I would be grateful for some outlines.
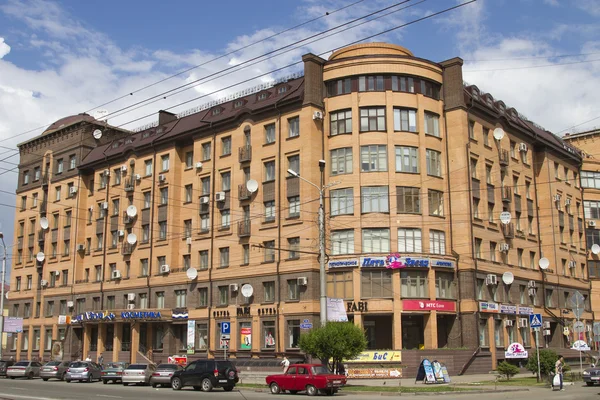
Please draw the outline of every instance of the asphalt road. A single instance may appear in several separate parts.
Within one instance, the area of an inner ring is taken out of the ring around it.
[[[30,380],[17,379],[13,380],[0,378],[0,400],[100,400],[123,399],[176,399],[229,400],[291,400],[297,398],[306,398],[303,394],[294,395],[286,394],[274,396],[266,392],[257,392],[247,388],[226,393],[219,388],[210,393],[197,392],[192,389],[177,391],[167,388],[154,389],[150,387],[134,386],[125,387],[120,384],[84,383],[69,383],[57,381],[44,382],[39,379]],[[451,399],[472,400],[484,397],[488,400],[506,400],[525,399],[529,400],[568,399],[600,399],[600,387],[585,387],[580,384],[575,386],[568,386],[564,392],[553,391],[541,388],[532,388],[528,391],[497,393],[474,394],[424,395],[416,396],[404,393],[403,397],[409,397],[418,400],[432,399],[441,400]],[[382,396],[372,393],[358,394],[341,392],[334,397],[350,400],[364,400],[376,398],[386,399],[394,396]],[[323,399],[327,396],[318,396]]]

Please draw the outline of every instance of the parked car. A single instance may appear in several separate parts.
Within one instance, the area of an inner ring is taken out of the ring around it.
[[[591,367],[593,368],[588,368],[584,370],[583,375],[583,379],[587,386],[592,386],[595,384],[600,384],[600,367]]]
[[[72,381],[82,381],[91,382],[94,380],[101,380],[101,372],[102,370],[101,366],[96,363],[88,361],[77,361],[75,362],[71,362],[67,370],[65,377],[65,380],[68,384]]]
[[[63,380],[65,379],[67,369],[68,369],[70,362],[66,361],[51,361],[42,366],[39,376],[45,381],[47,381],[52,378]]]
[[[156,367],[156,370],[152,374],[150,381],[150,383],[155,389],[158,385],[165,386],[170,386],[171,378],[176,371],[182,370],[182,366],[175,364],[161,364]]]
[[[156,369],[154,365],[151,364],[139,363],[129,365],[123,372],[122,379],[122,383],[125,387],[130,383],[147,385],[148,384],[153,373]]]
[[[8,377],[7,376],[7,371],[8,367],[13,366],[15,362],[12,360],[0,360],[0,376]]]
[[[102,371],[102,380],[105,385],[110,381],[114,382],[114,383],[122,381],[122,376],[124,371],[129,365],[129,363],[123,362],[111,362],[106,364],[106,365]]]
[[[239,379],[237,370],[231,361],[211,360],[198,360],[190,363],[183,370],[175,371],[171,379],[171,387],[175,390],[179,390],[186,386],[193,386],[194,389],[209,392],[214,388],[222,387],[226,391],[231,391],[235,386]]]
[[[334,395],[340,388],[346,384],[346,376],[333,374],[326,366],[314,364],[296,364],[289,367],[285,374],[270,375],[266,377],[266,382],[269,387],[272,394],[278,394],[287,390],[293,394],[304,391],[310,396],[314,396],[319,392],[330,396]]]
[[[20,361],[7,368],[7,376],[12,379],[14,379],[17,377],[25,377],[28,379],[32,379],[35,377],[39,377],[40,369],[42,365],[38,362],[26,361]]]

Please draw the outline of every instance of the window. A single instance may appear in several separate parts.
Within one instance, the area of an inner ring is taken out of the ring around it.
[[[600,261],[595,261],[589,260],[587,261],[588,267],[588,272],[589,278],[600,278]]]
[[[363,240],[362,249],[363,253],[390,253],[390,229],[376,229],[372,228],[370,229],[362,229],[362,242]]]
[[[332,150],[330,151],[331,163],[331,175],[349,174],[352,173],[352,164],[353,160],[352,155],[352,147],[343,148]]]
[[[394,108],[394,131],[417,132],[416,110],[408,109]]]
[[[161,309],[165,308],[165,299],[164,292],[162,291],[160,292],[156,292],[156,308]]]
[[[300,327],[300,320],[288,320],[287,323],[288,348],[298,348],[298,344],[301,332]]]
[[[368,146],[361,146],[361,172],[387,171],[387,147],[384,145],[372,145]]]
[[[384,76],[359,76],[359,92],[370,91],[384,91]]]
[[[352,134],[352,110],[344,110],[342,111],[332,112],[330,115],[330,136],[334,136],[340,134]]]
[[[103,246],[103,235],[102,233],[98,233],[97,235],[96,233],[96,241],[97,243],[96,250],[102,250]]]
[[[489,134],[490,130],[487,128],[483,128],[483,132],[482,137],[483,135],[483,140],[484,146],[490,147],[489,138]]]
[[[270,282],[265,282],[263,283],[264,297],[264,301],[267,302],[273,302],[275,298],[275,282],[273,281],[268,281]]]
[[[396,164],[396,172],[413,173],[419,173],[419,165],[418,148],[414,147],[400,146],[395,146]]]
[[[24,351],[28,351],[29,347],[29,331],[24,330],[22,334],[22,350]]]
[[[401,271],[401,296],[404,298],[429,298],[428,288],[428,284],[427,271]]]
[[[185,198],[184,202],[187,203],[193,202],[192,201],[192,185],[190,184],[186,185],[185,186]]]
[[[551,289],[546,289],[545,292],[545,298],[546,306],[549,307],[554,307],[553,302],[553,290]]]
[[[264,203],[265,211],[265,222],[273,222],[275,219],[275,201],[268,201]]]
[[[496,256],[496,251],[497,243],[495,242],[490,242],[489,245],[490,261],[495,262],[497,261]]]
[[[438,191],[429,189],[428,193],[429,215],[434,216],[444,216],[443,192]]]
[[[146,224],[142,225],[142,238],[141,242],[144,243],[145,243],[149,242],[149,238],[150,234],[149,224]]]
[[[264,182],[270,182],[275,180],[275,161],[264,162],[265,178]]]
[[[386,131],[385,116],[385,107],[371,107],[367,108],[360,108],[360,132],[373,131]]]
[[[287,238],[289,252],[288,259],[294,259],[299,258],[299,254],[298,252],[300,249],[300,238],[298,237]]]
[[[187,296],[187,290],[175,290],[175,294],[176,306],[178,308],[183,308],[187,306],[186,300]]]
[[[220,257],[220,267],[228,267],[229,265],[229,247],[224,247],[219,249]]]
[[[21,211],[25,210],[27,207],[27,196],[22,196],[21,199]]]
[[[167,205],[168,203],[169,198],[168,197],[168,188],[160,188],[159,193],[160,191],[160,205]]]
[[[330,215],[333,216],[348,214],[354,214],[354,205],[353,188],[346,188],[344,189],[330,190]]]
[[[202,161],[207,161],[211,159],[211,143],[209,142],[202,144]]]
[[[288,289],[288,300],[299,300],[299,288],[298,284],[297,279],[289,279],[288,281],[287,279]]]
[[[429,252],[433,254],[445,254],[445,234],[443,231],[431,230],[429,234],[430,240],[430,247]]]
[[[434,150],[427,149],[426,154],[427,174],[429,175],[441,177],[442,172],[441,171],[441,153]]]
[[[487,347],[488,346],[487,333],[487,320],[485,319],[481,319],[480,318],[478,327],[479,335],[479,345],[483,347]]]
[[[202,214],[200,217],[200,231],[205,233],[209,231],[210,227],[210,221],[209,214]]]
[[[388,270],[361,270],[361,298],[389,298],[393,297],[392,284],[392,272]]]
[[[24,171],[23,174],[23,185],[27,185],[29,182],[29,171]]]
[[[149,191],[143,193],[143,200],[144,198],[143,208],[146,209],[150,207],[151,205],[151,192]]]
[[[331,298],[354,299],[353,288],[353,271],[340,271],[338,272],[329,272],[327,275],[327,296]]]
[[[147,259],[141,259],[140,262],[140,267],[141,277],[147,277],[149,274],[149,260]],[[164,265],[160,263],[162,261],[159,261],[159,265]],[[163,264],[165,260],[162,260]]]
[[[502,325],[503,321],[500,319],[494,319],[494,338],[495,346],[498,347],[504,347],[502,339]]]
[[[520,331],[523,343],[523,346],[528,347],[530,346],[530,339],[531,335],[530,330],[528,327],[523,327],[525,328],[519,328],[519,332]]]
[[[41,172],[40,167],[35,167],[34,169],[33,176],[33,180],[34,182],[39,180],[41,176]]]
[[[219,305],[228,305],[229,295],[229,290],[228,292],[229,287],[227,286],[220,286],[218,287],[219,291]]]
[[[481,249],[482,245],[482,239],[478,238],[475,238],[474,243],[475,241],[475,254],[476,258],[481,259],[482,257]]]
[[[56,201],[60,201],[61,199],[61,186],[57,186],[55,190],[56,195],[55,199]]]
[[[584,201],[584,214],[586,219],[600,219],[600,201]]]
[[[347,230],[339,230],[331,232],[331,240],[332,254],[335,255],[346,254],[350,254],[354,253],[354,229],[349,229]]]
[[[160,221],[158,222],[159,228],[159,240],[166,240],[167,238],[167,221]]]
[[[475,139],[475,135],[474,130],[475,124],[473,121],[469,121],[468,126],[468,131],[470,140],[471,139]]]
[[[61,315],[65,315],[67,312],[67,305],[66,300],[60,300],[59,303],[59,314]]]
[[[454,275],[452,272],[447,272],[435,271],[435,279],[436,299],[454,299],[455,295]]]
[[[63,158],[57,160],[57,174],[61,174],[63,172],[64,168]]]
[[[554,162],[554,175],[556,179],[556,180],[560,180],[560,176],[559,165],[557,162]],[[511,146],[511,154],[514,158],[514,156],[512,153],[514,150]]]
[[[227,192],[231,190],[231,173],[229,172],[222,172],[221,175],[221,183],[222,187],[221,189],[222,191]]]
[[[270,144],[275,142],[275,124],[268,124],[270,125],[265,125],[265,144]]]
[[[392,76],[392,91],[398,91],[411,93],[415,93],[414,78],[410,77],[398,76]]]
[[[249,244],[243,244],[242,246],[243,254],[242,259],[242,263],[243,265],[247,265],[249,264],[250,256],[250,251]]]
[[[470,161],[471,177],[477,179],[478,179],[477,172],[477,166],[478,160],[475,158],[471,158]]]
[[[289,217],[291,218],[295,217],[299,217],[300,213],[300,203],[299,196],[293,196],[288,198],[288,202],[289,204],[288,208],[289,212]]]
[[[31,304],[29,303],[25,303],[24,306],[24,318],[30,318],[31,314]]]
[[[206,195],[210,194],[210,177],[204,177],[202,178],[201,179],[201,191],[202,195]]]
[[[425,125],[425,133],[433,136],[440,137],[439,124],[439,116],[435,114],[427,112],[424,113]]]
[[[49,351],[51,350],[52,340],[52,329],[47,329],[46,328],[44,338],[45,336],[44,349],[45,351]]]
[[[15,289],[17,292],[21,290],[21,277],[16,277],[16,287]]]
[[[193,151],[190,151],[185,153],[185,167],[188,168],[192,168],[193,166]]]
[[[202,288],[198,289],[199,293],[199,306],[202,307],[207,307],[208,305],[208,288]]]
[[[345,78],[338,80],[327,82],[327,93],[329,97],[344,94],[351,93],[351,78]]]
[[[228,229],[230,226],[230,210],[228,209],[223,209],[220,211],[221,215],[221,229]]]
[[[61,274],[62,276],[62,286],[66,286],[68,284],[68,280],[69,276],[68,270],[62,270]]]
[[[388,186],[375,186],[371,187],[361,187],[361,213],[382,212],[389,212],[388,190]]]
[[[299,135],[299,117],[296,117],[288,119],[288,137],[292,138],[293,137],[298,137]]]
[[[148,300],[147,293],[140,293],[139,296],[139,308],[143,310],[148,308]]]
[[[151,160],[146,160],[144,161],[145,171],[145,176],[151,176],[152,174],[152,160],[150,159]]]
[[[201,270],[203,270],[208,269],[209,259],[209,254],[208,250],[202,250],[200,251],[199,252],[199,265]]]
[[[264,243],[263,241],[264,251],[264,262],[268,263],[269,262],[274,262],[275,260],[275,248],[274,250],[275,245],[275,241],[265,241]]]
[[[290,169],[298,173],[300,172],[300,159],[299,155],[288,156],[288,169]]]
[[[439,84],[431,82],[421,79],[420,84],[421,82],[421,92],[424,96],[431,97],[435,99],[439,100]]]
[[[183,268],[187,271],[190,267],[191,269],[191,258],[190,254],[187,254],[183,255]]]

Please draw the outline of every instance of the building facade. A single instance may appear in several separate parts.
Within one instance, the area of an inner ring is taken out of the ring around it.
[[[493,368],[511,342],[535,347],[526,319],[532,312],[541,312],[548,321],[541,346],[565,349],[574,338],[566,332],[574,317],[563,312],[569,295],[578,290],[586,297],[587,309],[581,318],[591,324],[582,201],[578,180],[581,153],[462,79],[462,61],[458,58],[439,63],[419,58],[403,47],[384,43],[359,44],[336,51],[326,60],[310,54],[304,56],[304,76],[284,81],[177,116],[160,110],[157,125],[134,133],[113,128],[82,114],[56,122],[42,135],[19,145],[21,153],[15,233],[19,243],[11,276],[10,315],[24,317],[24,331],[9,340],[9,353],[18,358],[50,358],[53,341],[62,341],[65,358],[96,357],[102,352],[105,360],[133,361],[145,358],[160,362],[173,354],[190,353],[190,357],[221,357],[225,343],[230,358],[249,359],[299,355],[299,334],[319,324],[318,189],[288,172],[289,168],[311,183],[326,185],[327,296],[343,300],[349,320],[365,329],[369,349],[401,350],[404,363],[415,368],[424,352],[461,359],[451,368],[455,374],[473,364]],[[537,265],[542,256],[551,262],[543,273]],[[502,211],[511,215],[510,221],[499,222]]]

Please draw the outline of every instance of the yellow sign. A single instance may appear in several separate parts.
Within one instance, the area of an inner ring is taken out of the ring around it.
[[[372,351],[366,351],[362,352],[359,356],[353,359],[347,361],[347,362],[366,363],[392,362],[401,362],[401,351],[385,350],[374,350]]]

